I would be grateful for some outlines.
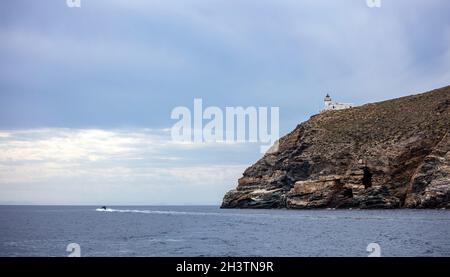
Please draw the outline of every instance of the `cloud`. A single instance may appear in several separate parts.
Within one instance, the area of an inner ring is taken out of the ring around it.
[[[65,129],[37,129],[35,130],[9,131],[6,139],[1,142],[0,147],[0,162],[33,161],[70,162],[85,161],[96,161],[110,159],[131,159],[140,157],[137,152],[144,150],[146,155],[156,151],[158,147],[167,144],[167,140],[163,139],[162,135],[156,135],[149,131],[144,130],[138,133],[125,133],[96,129],[83,129],[79,130]]]
[[[54,34],[44,33],[37,30],[11,29],[2,28],[0,31],[0,38],[3,42],[0,48],[0,54],[13,53],[18,59],[29,60],[33,60],[42,64],[65,66],[66,70],[71,69],[91,71],[107,68],[115,67],[123,69],[158,70],[182,70],[187,64],[187,57],[174,48],[167,45],[157,44],[151,44],[151,42],[130,41],[122,40],[115,38],[93,37],[81,38],[77,36],[61,34]]]
[[[199,144],[195,145],[171,142],[169,129],[117,129],[111,130],[91,129],[46,128],[44,129],[9,130],[0,131],[0,203],[64,203],[94,203],[99,200],[125,204],[136,203],[136,197],[140,203],[152,204],[161,202],[170,203],[186,203],[192,201],[202,203],[220,203],[220,194],[234,186],[236,181],[248,165],[230,161],[212,164],[208,162],[210,154],[225,151],[237,154],[247,147],[241,144]],[[136,196],[137,193],[149,196],[146,202],[142,195]],[[185,195],[176,193],[185,190]]]
[[[256,0],[246,1],[137,1],[104,0],[100,1],[85,1],[82,8],[74,10],[52,2],[19,4],[11,0],[5,7],[14,12],[5,12],[0,21],[0,57],[3,61],[0,65],[0,124],[3,128],[60,126],[83,128],[87,126],[109,127],[124,126],[146,126],[157,128],[167,125],[168,115],[174,106],[189,104],[195,97],[202,96],[215,106],[227,105],[280,106],[283,132],[290,130],[301,120],[320,110],[322,97],[327,91],[342,101],[366,103],[409,94],[447,85],[450,68],[448,60],[450,22],[446,13],[450,6],[446,0],[421,1],[417,0],[384,1],[380,9],[368,8],[365,0],[334,1],[323,0],[283,1]]]
[[[221,194],[232,187],[244,168],[259,158],[259,146],[243,144],[212,144],[174,143],[169,138],[169,130],[158,129],[170,125],[170,111],[177,106],[190,106],[194,98],[200,97],[210,106],[280,106],[280,133],[285,133],[321,109],[323,96],[328,91],[335,100],[359,104],[393,98],[447,85],[450,78],[450,22],[448,14],[450,2],[446,0],[409,0],[383,1],[380,9],[368,9],[365,0],[332,1],[326,0],[254,0],[244,1],[210,0],[177,1],[167,0],[114,0],[84,1],[81,9],[68,9],[63,1],[11,1],[4,2],[0,11],[0,183],[0,202],[17,201],[25,203],[96,202],[101,200],[124,203],[181,203],[186,199],[199,203],[220,202]]]

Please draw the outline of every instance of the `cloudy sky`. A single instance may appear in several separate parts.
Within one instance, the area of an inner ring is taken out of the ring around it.
[[[68,8],[65,0],[4,0],[0,9],[0,204],[90,204],[94,205],[219,204],[224,193],[235,186],[242,171],[261,156],[258,145],[247,143],[223,144],[190,144],[173,142],[170,138],[170,128],[176,122],[169,116],[175,106],[193,107],[194,98],[202,98],[204,106],[253,106],[280,107],[280,130],[283,135],[322,108],[324,95],[328,92],[338,100],[360,104],[407,95],[449,85],[450,73],[450,2],[446,0],[381,0],[381,8],[369,8],[364,0],[246,0],[242,1],[218,0],[199,1],[185,0],[81,0],[81,8]]]

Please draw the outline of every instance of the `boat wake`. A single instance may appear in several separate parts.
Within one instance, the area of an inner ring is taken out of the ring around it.
[[[169,210],[148,210],[126,209],[98,208],[94,211],[108,213],[134,213],[143,214],[164,215],[183,216],[187,215],[192,216],[205,216],[226,217],[259,218],[270,217],[306,220],[360,220],[392,221],[396,221],[401,220],[405,221],[418,220],[427,220],[427,218],[419,217],[404,219],[406,218],[399,219],[388,215],[382,216],[366,215],[362,216],[357,213],[349,213],[345,211],[339,211],[337,210],[332,212],[334,214],[324,214],[324,212],[329,212],[331,211],[319,211],[308,213],[302,213],[298,211],[294,212],[284,213],[281,210],[277,213],[266,212],[268,213],[255,213],[250,211],[249,213],[240,213],[224,211],[224,212],[179,211]],[[448,218],[436,218],[432,220],[440,220],[449,221]]]
[[[107,208],[105,209],[101,208],[97,208],[96,211],[107,212],[113,212],[116,210]]]
[[[111,209],[109,208],[105,209],[101,208],[97,208],[96,211],[102,212],[106,212],[125,213],[136,213],[155,214],[167,214],[178,213],[185,214],[186,212],[165,211],[145,210],[140,210],[122,209]]]
[[[233,213],[211,212],[207,212],[185,211],[162,210],[144,210],[128,209],[124,209],[98,208],[95,210],[99,212],[122,213],[133,213],[146,214],[169,215],[180,215],[203,216],[233,216],[244,217],[267,216],[272,216],[268,214],[259,214],[253,213],[245,214]]]
[[[191,212],[175,211],[171,211],[151,210],[138,210],[132,209],[134,210],[128,209],[111,209],[109,208],[105,209],[101,208],[97,208],[96,211],[100,212],[104,212],[125,213],[132,213],[153,214],[160,214],[181,215],[221,215],[220,213],[200,212]]]

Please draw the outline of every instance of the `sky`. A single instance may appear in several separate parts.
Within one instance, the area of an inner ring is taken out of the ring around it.
[[[171,111],[178,106],[193,107],[194,98],[202,98],[204,106],[280,107],[280,135],[285,134],[322,109],[324,95],[328,93],[336,100],[354,103],[358,105],[423,92],[450,84],[450,2],[446,0],[381,0],[380,8],[369,8],[365,0],[239,0],[194,0],[81,0],[81,8],[69,8],[64,0],[4,0],[0,5],[0,204],[183,205],[219,205],[225,192],[235,187],[243,171],[262,156],[256,143],[181,143],[171,140],[170,129],[176,121],[171,118]]]

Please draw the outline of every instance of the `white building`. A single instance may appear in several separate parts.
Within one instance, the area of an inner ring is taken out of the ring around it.
[[[333,102],[328,93],[324,99],[324,104],[325,106],[322,112],[330,110],[341,110],[351,108],[355,106],[353,103],[345,103]]]

